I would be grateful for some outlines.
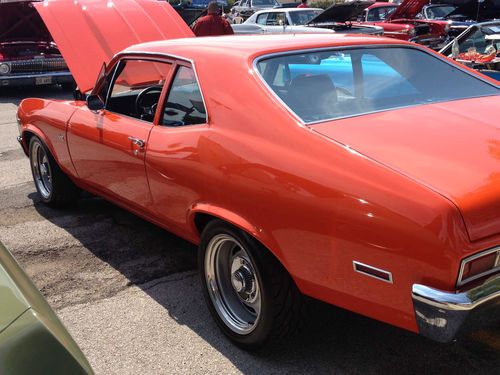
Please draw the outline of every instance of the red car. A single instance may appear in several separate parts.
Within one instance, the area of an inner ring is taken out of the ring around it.
[[[432,48],[439,48],[446,39],[449,29],[449,22],[437,20],[423,20],[415,19],[416,16],[428,2],[428,0],[404,0],[400,5],[384,2],[375,2],[367,8],[358,20],[360,23],[380,26],[384,28],[384,35],[398,39],[411,41],[428,46]]]
[[[74,81],[68,68],[49,32],[38,14],[34,9],[30,1],[22,0],[10,0],[8,1],[0,1],[0,87],[15,86],[27,86],[60,84],[66,89],[74,89]]]
[[[55,206],[70,204],[82,189],[109,200],[199,246],[199,272],[209,310],[224,333],[241,347],[253,349],[290,333],[301,321],[304,294],[440,341],[451,341],[471,312],[496,314],[500,295],[500,146],[499,141],[500,89],[494,82],[424,47],[394,39],[354,35],[294,35],[238,36],[197,38],[166,2],[135,0],[111,4],[93,0],[55,0],[37,8],[61,49],[81,89],[90,92],[86,101],[25,99],[18,109],[21,146],[30,159],[36,189],[45,203]],[[106,64],[94,85],[92,81],[104,60]]]

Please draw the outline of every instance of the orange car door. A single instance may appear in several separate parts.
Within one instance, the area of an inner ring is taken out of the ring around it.
[[[189,64],[180,62],[176,64],[173,77],[159,114],[159,120],[151,132],[146,158],[146,165],[154,206],[154,215],[181,233],[186,226],[186,211],[193,202],[200,200],[202,194],[211,194],[212,185],[208,183],[206,177],[209,173],[202,161],[207,158],[203,151],[211,147],[204,147],[210,141],[206,110],[199,85],[193,67]]]
[[[67,137],[71,157],[79,178],[85,183],[116,199],[138,207],[149,207],[151,199],[145,168],[145,155],[148,144],[149,135],[152,129],[157,106],[164,84],[168,77],[171,67],[170,63],[148,60],[124,59],[117,64],[107,95],[104,110],[92,111],[85,106],[76,112],[69,123]]]

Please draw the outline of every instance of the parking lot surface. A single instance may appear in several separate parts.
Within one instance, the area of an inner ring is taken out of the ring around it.
[[[303,331],[293,339],[275,347],[251,354],[241,351],[222,336],[205,307],[196,272],[196,247],[99,198],[86,195],[72,208],[56,211],[41,204],[35,191],[27,158],[15,140],[18,133],[15,117],[16,106],[22,98],[32,96],[65,99],[71,96],[57,88],[18,90],[1,88],[0,96],[0,239],[12,252],[56,311],[86,355],[97,374],[296,374],[412,374],[417,373],[434,374],[500,374],[500,326],[495,322],[473,334],[465,334],[451,344],[438,344],[408,332],[314,301],[309,304],[308,321]]]

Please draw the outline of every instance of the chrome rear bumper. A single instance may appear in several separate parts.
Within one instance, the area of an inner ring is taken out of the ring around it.
[[[442,291],[419,284],[414,284],[412,290],[412,296],[415,314],[420,334],[439,342],[449,342],[454,338],[466,320],[470,312],[487,307],[483,313],[491,313],[490,308],[497,309],[500,305],[500,274],[489,278],[482,284],[464,292],[450,292]]]

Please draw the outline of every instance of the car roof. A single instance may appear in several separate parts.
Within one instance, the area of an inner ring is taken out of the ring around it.
[[[144,54],[162,54],[192,60],[204,61],[213,60],[221,61],[222,56],[227,59],[237,59],[246,61],[252,57],[287,51],[356,46],[361,45],[413,45],[410,43],[391,38],[354,34],[337,34],[282,34],[260,35],[238,35],[174,39],[133,45],[122,52],[125,53]]]

